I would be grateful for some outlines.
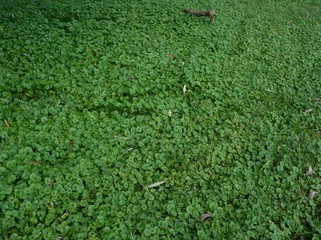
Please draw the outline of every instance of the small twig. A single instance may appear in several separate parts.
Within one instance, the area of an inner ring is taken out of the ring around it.
[[[197,11],[189,9],[184,9],[183,12],[189,14],[197,16],[205,16],[209,17],[211,25],[212,24],[213,24],[214,19],[215,15],[216,15],[215,10],[199,11]]]

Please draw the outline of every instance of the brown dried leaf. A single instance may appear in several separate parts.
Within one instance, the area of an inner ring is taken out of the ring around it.
[[[51,188],[54,186],[54,180],[52,178],[49,183]]]
[[[199,217],[199,221],[202,222],[206,221],[208,218],[212,217],[212,213],[208,212],[203,214]]]
[[[178,58],[175,56],[177,55],[175,55],[168,53],[166,55],[171,58],[174,59]]]

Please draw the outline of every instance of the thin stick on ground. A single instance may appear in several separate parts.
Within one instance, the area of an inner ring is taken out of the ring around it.
[[[189,9],[184,9],[183,12],[189,14],[197,16],[205,16],[209,17],[211,25],[212,24],[213,24],[214,19],[215,15],[216,15],[215,10],[199,11],[197,11]]]

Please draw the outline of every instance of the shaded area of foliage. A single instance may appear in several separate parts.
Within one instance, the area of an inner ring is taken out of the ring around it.
[[[213,1],[148,0],[98,1],[56,1],[6,1],[0,13],[0,118],[3,123],[0,130],[0,236],[5,239],[115,239],[163,238],[174,239],[311,239],[320,237],[321,118],[320,39],[320,5],[315,1],[264,1],[234,0],[217,2]],[[186,7],[196,9],[216,9],[217,17],[213,25],[208,24],[208,20],[183,14],[181,10]],[[212,216],[203,222],[198,219],[206,213]],[[315,172],[309,176],[305,174],[311,164]],[[308,198],[311,191],[318,192],[313,199]]]

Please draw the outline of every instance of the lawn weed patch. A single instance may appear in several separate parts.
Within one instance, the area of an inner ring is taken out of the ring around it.
[[[7,1],[1,4],[0,17],[0,168],[0,236],[4,239],[266,239],[320,239],[321,118],[320,5],[315,1],[233,1],[142,0],[104,1],[36,1]],[[185,14],[181,11],[187,8],[198,10],[215,9],[216,16],[212,25],[208,19]]]

